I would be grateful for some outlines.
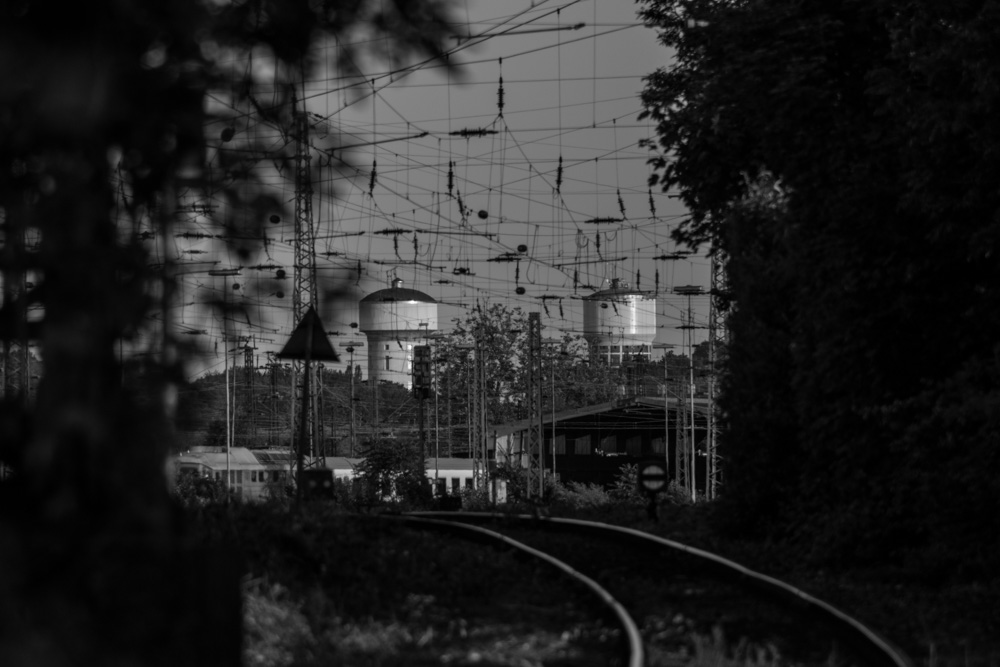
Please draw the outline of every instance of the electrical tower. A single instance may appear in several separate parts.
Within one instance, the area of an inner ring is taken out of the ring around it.
[[[294,262],[292,303],[293,309],[293,326],[298,326],[311,306],[315,308],[317,297],[315,239],[312,205],[313,190],[312,186],[308,115],[303,101],[301,110],[293,95],[293,131],[295,142]],[[318,432],[316,391],[312,393],[304,410],[301,406],[304,393],[304,375],[306,364],[301,360],[292,360],[292,380],[294,388],[291,409],[292,438],[296,438],[301,431],[300,419],[306,421],[306,442],[302,443],[302,450],[312,457],[319,456],[321,439]],[[318,386],[316,366],[311,364],[309,381],[312,386]]]
[[[527,438],[528,460],[526,485],[528,497],[542,498],[544,490],[544,437],[542,423],[542,387],[543,383],[542,370],[540,313],[533,312],[528,315],[528,386],[527,390],[528,420]]]
[[[708,417],[709,423],[706,456],[706,495],[709,500],[716,498],[721,479],[718,450],[718,431],[719,415],[716,402],[717,381],[721,358],[725,352],[728,341],[728,333],[725,320],[729,310],[728,295],[728,285],[726,269],[726,259],[721,250],[717,250],[711,259],[711,274],[709,324],[709,404]]]

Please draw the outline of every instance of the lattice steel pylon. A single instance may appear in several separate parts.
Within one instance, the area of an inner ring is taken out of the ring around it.
[[[528,416],[527,441],[528,464],[526,470],[526,488],[529,497],[542,498],[544,491],[544,436],[542,424],[542,387],[543,383],[542,370],[540,313],[533,312],[528,315],[528,381],[527,394]]]
[[[294,256],[292,301],[293,313],[293,327],[298,326],[311,306],[315,306],[317,299],[315,238],[312,204],[313,195],[309,135],[309,123],[304,101],[301,110],[293,95],[293,131],[296,145],[295,160]],[[318,453],[320,439],[318,433],[316,392],[312,393],[303,412],[301,405],[303,399],[305,361],[295,360],[291,363],[294,390],[291,408],[292,438],[297,438],[300,431],[302,418],[306,421],[306,442],[302,443],[302,452],[314,458]],[[316,387],[316,364],[310,364],[310,385]]]
[[[716,401],[718,374],[721,358],[725,353],[728,336],[726,321],[729,309],[726,258],[721,250],[716,250],[712,257],[711,264],[710,306],[709,317],[709,392],[708,429],[706,459],[706,495],[709,500],[716,498],[722,481],[720,459],[718,452],[719,412]]]

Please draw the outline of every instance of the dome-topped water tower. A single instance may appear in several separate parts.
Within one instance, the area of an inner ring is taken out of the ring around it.
[[[410,389],[412,381],[413,346],[428,344],[428,335],[435,332],[438,326],[438,305],[434,299],[423,292],[402,287],[403,281],[397,278],[393,280],[390,288],[377,291],[363,298],[359,305],[359,329],[366,335],[368,342],[368,376],[371,383],[376,384],[381,380],[396,382]]]
[[[649,361],[656,332],[656,318],[657,302],[654,295],[629,288],[628,283],[613,278],[610,287],[592,294],[584,298],[584,338],[589,342],[590,358],[606,364],[619,365],[628,361]]]

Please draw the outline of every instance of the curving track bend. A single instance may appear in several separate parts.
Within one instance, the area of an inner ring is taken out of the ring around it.
[[[909,658],[878,633],[842,611],[782,581],[757,572],[715,554],[634,529],[583,520],[472,512],[417,512],[398,517],[412,527],[444,531],[470,539],[494,541],[541,560],[588,588],[616,619],[622,630],[628,667],[685,662],[692,657],[680,644],[689,644],[693,632],[705,633],[726,626],[729,637],[735,632],[749,635],[761,658],[760,645],[768,646],[782,664],[817,664],[832,663],[885,667],[914,667]]]

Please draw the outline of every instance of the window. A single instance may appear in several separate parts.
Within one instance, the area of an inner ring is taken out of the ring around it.
[[[391,357],[387,355],[384,359],[384,369],[386,370],[390,370],[390,361]]]
[[[389,351],[390,349],[390,344],[384,344],[384,351]]]
[[[467,477],[466,479],[465,477],[465,488],[468,489],[472,489],[473,487],[473,480],[471,477]]]
[[[461,479],[456,477],[451,479],[452,489],[452,493],[458,493],[460,490]]]
[[[251,471],[251,482],[257,482],[257,471],[253,470],[255,471]]]

